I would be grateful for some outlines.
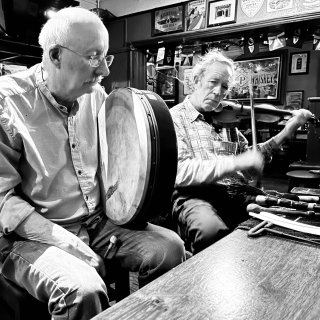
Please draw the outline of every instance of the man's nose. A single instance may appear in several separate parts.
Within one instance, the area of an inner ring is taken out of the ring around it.
[[[222,85],[220,84],[216,84],[218,85],[215,85],[213,89],[212,88],[213,93],[221,95],[223,91]]]
[[[103,59],[100,64],[96,70],[96,73],[101,76],[107,77],[110,73],[110,70],[107,64],[106,59]]]

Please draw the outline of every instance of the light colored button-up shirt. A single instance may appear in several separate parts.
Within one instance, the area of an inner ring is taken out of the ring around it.
[[[241,171],[230,174],[235,168],[234,156],[247,150],[248,148],[248,141],[237,128],[228,129],[224,128],[220,132],[216,132],[215,128],[205,120],[203,115],[196,110],[191,103],[187,96],[183,102],[170,109],[176,132],[178,147],[178,167],[175,185],[179,187],[194,186],[218,182],[228,184],[234,181],[246,182],[248,177],[245,177]],[[272,138],[264,143],[258,144],[258,148],[264,155],[267,161],[271,160],[272,152],[276,145]]]
[[[41,65],[36,65],[28,70],[7,76],[0,77],[0,231],[6,234],[12,231],[30,214],[35,211],[54,222],[62,225],[73,224],[101,210],[99,181],[98,176],[99,160],[97,115],[107,96],[100,85],[96,85],[93,93],[81,96],[75,103],[69,113],[65,106],[58,104],[49,91],[43,78]]]

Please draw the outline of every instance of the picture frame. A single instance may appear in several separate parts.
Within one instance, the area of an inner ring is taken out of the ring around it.
[[[297,90],[293,91],[287,91],[286,94],[286,102],[285,109],[296,110],[300,109],[303,107],[304,91],[302,90]]]
[[[157,93],[165,102],[170,103],[174,103],[176,99],[176,79],[175,77],[176,73],[176,69],[173,67],[169,67],[165,66],[167,67],[157,67],[157,84],[156,91]]]
[[[284,94],[284,87],[283,76],[285,73],[287,52],[284,50],[274,52],[266,52],[258,54],[251,58],[246,58],[236,59],[234,62],[235,68],[234,83],[228,95],[228,99],[232,99],[249,103],[250,99],[249,81],[252,81],[253,98],[256,103],[263,103],[278,104],[282,103]]]
[[[308,74],[309,70],[310,53],[309,51],[306,51],[302,52],[294,52],[290,54],[290,60],[289,75],[299,75]]]
[[[221,0],[217,1],[213,0],[214,1],[208,1],[208,16],[207,27],[211,27],[236,22],[236,16],[237,0]]]
[[[156,10],[152,12],[152,36],[164,35],[167,34],[184,31],[184,5],[175,5]]]
[[[193,69],[191,68],[187,68],[185,67],[183,71],[183,95],[185,96],[190,94],[193,92],[194,86],[192,77],[193,73],[192,74]]]
[[[194,0],[187,3],[185,9],[185,31],[192,31],[197,30],[204,29],[206,25],[206,0]]]

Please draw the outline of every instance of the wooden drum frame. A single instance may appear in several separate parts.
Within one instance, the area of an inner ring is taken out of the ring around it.
[[[173,122],[167,106],[160,96],[153,92],[131,88],[120,88],[112,91],[98,114],[101,173],[105,210],[107,216],[114,223],[120,225],[145,222],[161,213],[170,202],[177,171],[177,141]]]

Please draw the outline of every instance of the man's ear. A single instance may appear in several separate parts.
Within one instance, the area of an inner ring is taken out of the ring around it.
[[[60,66],[61,52],[61,48],[57,45],[53,45],[49,50],[49,56],[52,63],[54,64],[58,67]]]
[[[197,75],[195,75],[193,79],[195,87],[196,86],[198,85],[200,81],[200,77]]]

